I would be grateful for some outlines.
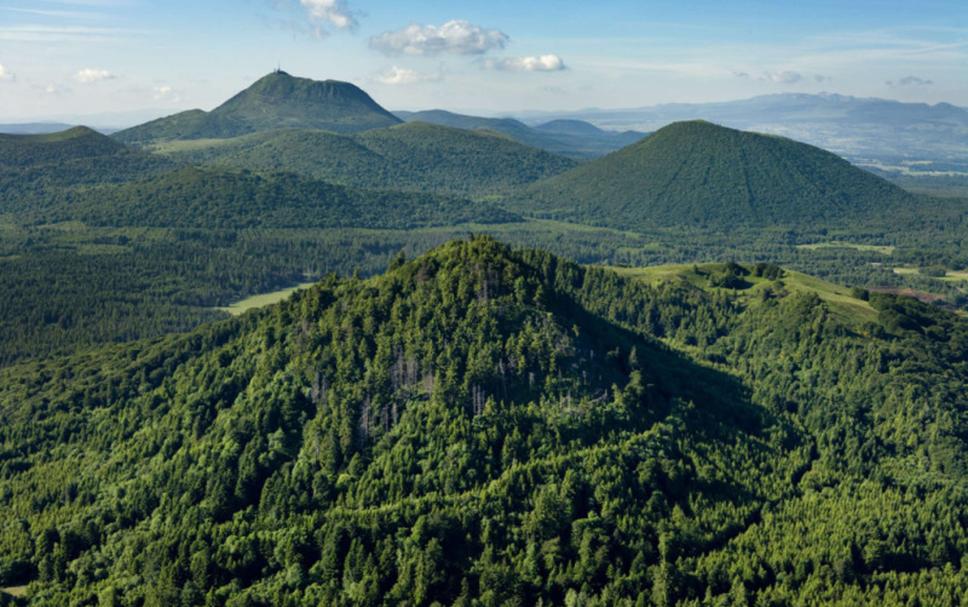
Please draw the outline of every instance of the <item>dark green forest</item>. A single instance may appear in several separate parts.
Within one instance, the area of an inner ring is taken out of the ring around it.
[[[615,605],[960,604],[968,590],[962,557],[966,549],[965,427],[968,325],[957,316],[903,297],[868,295],[872,320],[862,320],[812,293],[790,291],[779,268],[723,266],[742,289],[669,283],[656,287],[531,250],[512,250],[487,237],[452,242],[410,262],[395,258],[388,273],[368,280],[328,278],[284,304],[177,336],[6,368],[1,375],[0,498],[8,514],[1,538],[0,583],[29,586],[32,605],[564,604]]]
[[[287,130],[253,134],[231,139],[162,143],[155,148],[163,156],[181,161],[261,171],[285,171],[358,188],[446,193],[477,197],[507,195],[516,187],[574,168],[575,162],[557,155],[523,145],[495,133],[469,131],[423,123],[411,123],[354,135],[337,134],[319,130]]]
[[[738,226],[788,226],[829,222],[867,222],[890,215],[910,216],[918,205],[911,194],[827,151],[784,138],[729,129],[702,120],[670,124],[636,144],[530,187],[522,197],[521,208],[532,208],[548,216],[625,229],[675,225],[728,229]]]
[[[145,180],[76,189],[46,191],[36,197],[22,196],[15,202],[19,221],[30,224],[51,224],[69,221],[78,221],[93,227],[162,227],[211,229],[364,227],[409,229],[415,227],[469,223],[507,223],[521,220],[518,216],[486,202],[471,203],[465,199],[431,194],[353,190],[319,181],[311,181],[286,173],[265,176],[192,167],[183,167]]]

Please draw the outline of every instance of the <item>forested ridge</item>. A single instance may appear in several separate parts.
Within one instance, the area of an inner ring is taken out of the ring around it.
[[[213,230],[242,230],[250,228],[316,228],[339,227],[394,228],[460,224],[465,222],[500,223],[519,221],[518,216],[486,202],[472,202],[452,196],[417,193],[359,190],[303,178],[287,173],[260,175],[242,172],[185,166],[158,175],[123,183],[79,188],[45,188],[36,195],[19,197],[8,207],[0,199],[0,210],[13,207],[21,222],[40,224],[79,221],[92,226],[193,228]]]
[[[509,194],[516,187],[558,174],[574,167],[574,161],[545,151],[527,146],[495,133],[476,132],[424,123],[412,123],[355,134],[342,134],[310,129],[295,129],[261,132],[236,138],[161,143],[154,148],[162,156],[180,161],[245,169],[264,172],[281,170],[358,188],[446,193],[477,197]]]
[[[364,605],[369,604],[544,605],[960,605],[966,594],[966,392],[968,328],[963,318],[913,300],[859,292],[851,305],[797,289],[778,267],[727,264],[698,282],[645,282],[479,237],[450,243],[412,261],[397,259],[382,277],[328,279],[282,304],[175,336],[0,369],[0,504],[8,514],[0,538],[0,585],[29,584],[28,597],[36,605]]]

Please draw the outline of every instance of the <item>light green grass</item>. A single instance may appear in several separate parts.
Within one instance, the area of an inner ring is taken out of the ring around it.
[[[847,248],[863,252],[873,252],[885,255],[892,255],[895,251],[895,247],[888,245],[874,245],[851,243],[843,241],[831,241],[825,242],[796,245],[798,249],[813,251],[825,249]]]
[[[652,286],[662,282],[683,281],[699,286],[704,282],[693,270],[695,264],[669,264],[656,266],[640,267],[622,267],[608,266],[607,268],[623,276],[634,278],[647,282]]]
[[[845,314],[848,319],[864,322],[877,320],[878,313],[868,302],[852,297],[849,288],[834,284],[812,276],[793,271],[787,270],[783,280],[789,290],[794,291],[806,292],[811,291],[816,293],[823,300],[830,304],[832,311]]]
[[[14,586],[12,587],[0,588],[0,592],[16,597],[21,598],[26,596],[27,592],[27,586]]]
[[[948,271],[945,277],[940,279],[947,282],[957,282],[968,281],[968,271]]]
[[[954,283],[961,282],[968,282],[968,271],[947,271],[945,276],[925,276],[928,278],[933,278],[941,281]],[[892,271],[896,274],[904,276],[915,276],[922,275],[920,269],[915,267],[895,267]]]
[[[316,283],[307,281],[296,286],[272,292],[255,295],[229,305],[228,306],[216,308],[235,316],[240,315],[251,309],[259,308],[274,304],[282,301],[298,290],[306,288]]]
[[[900,275],[915,275],[920,274],[920,270],[915,267],[896,267],[892,269],[894,273]]]
[[[794,293],[814,292],[829,305],[832,312],[845,321],[853,323],[871,321],[877,319],[877,312],[868,302],[852,297],[849,288],[834,284],[812,276],[785,269],[782,281],[787,291]],[[622,275],[645,281],[652,285],[664,282],[685,282],[700,288],[711,290],[706,276],[722,269],[724,264],[671,264],[655,266],[630,268],[614,267],[608,268]],[[734,291],[738,295],[752,300],[764,289],[768,288],[772,281],[750,275],[743,278],[751,285],[749,289]]]
[[[175,140],[155,144],[149,147],[152,151],[162,155],[183,152],[192,152],[207,149],[223,147],[234,143],[238,143],[239,138],[230,138],[228,139],[209,139]]]
[[[52,224],[46,224],[38,226],[42,229],[47,229],[62,232],[83,232],[88,229],[86,225],[79,221],[66,221]]]
[[[82,243],[77,246],[77,253],[83,255],[123,254],[131,250],[129,246],[115,244],[95,243]]]

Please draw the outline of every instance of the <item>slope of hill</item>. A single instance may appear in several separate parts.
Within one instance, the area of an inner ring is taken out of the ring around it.
[[[172,142],[158,146],[156,150],[171,158],[196,163],[208,163],[257,171],[288,171],[315,178],[360,188],[431,192],[478,196],[506,193],[515,187],[563,172],[575,166],[574,161],[537,149],[528,147],[493,133],[475,132],[423,123],[411,123],[354,135],[342,135],[316,130],[287,130],[243,136],[239,138]]]
[[[76,127],[60,132],[36,135],[0,135],[0,212],[13,213],[36,206],[56,192],[80,186],[101,185],[151,177],[173,169],[176,165],[168,159],[130,149],[108,137],[85,127]]]
[[[840,224],[849,220],[874,218],[916,205],[912,195],[824,150],[783,138],[739,131],[700,121],[671,124],[637,144],[532,186],[522,207],[559,217],[617,227],[646,227],[680,225],[723,227],[827,223]]]
[[[416,112],[397,112],[397,115],[407,122],[422,122],[469,130],[486,130],[503,134],[523,144],[579,159],[598,157],[619,149],[641,139],[646,134],[633,131],[617,132],[600,129],[586,122],[575,120],[554,121],[534,127],[529,126],[520,121],[510,118],[488,118],[458,114],[442,110],[428,110]]]
[[[735,298],[688,285],[651,287],[603,270],[581,268],[539,252],[512,251],[488,239],[452,243],[369,281],[329,279],[283,304],[180,336],[0,371],[0,498],[15,522],[0,528],[0,586],[26,586],[30,604],[261,605],[314,604],[511,604],[670,605],[723,604],[955,604],[965,588],[965,421],[965,321],[915,302],[873,297],[874,322],[844,325],[816,295],[789,293],[777,274],[756,298]]]
[[[124,153],[126,149],[124,145],[91,129],[84,127],[75,127],[63,131],[45,134],[23,135],[14,135],[0,134],[0,168],[19,168],[57,164],[74,160],[116,155]]]
[[[312,128],[340,132],[356,132],[398,124],[400,120],[381,107],[361,89],[349,83],[330,80],[318,81],[294,77],[282,71],[277,71],[262,78],[249,87],[210,112],[192,110],[157,120],[116,133],[114,137],[119,141],[138,144],[177,139],[223,138],[261,131],[291,128]]]
[[[462,199],[429,194],[357,190],[287,174],[256,175],[220,170],[185,167],[147,179],[117,185],[97,186],[69,192],[33,209],[26,208],[19,211],[20,220],[46,224],[68,221],[80,221],[90,226],[173,227],[213,230],[241,230],[251,228],[314,228],[337,227],[402,228],[439,225],[453,225],[467,222],[498,223],[518,221],[517,216],[487,203],[472,203]]]

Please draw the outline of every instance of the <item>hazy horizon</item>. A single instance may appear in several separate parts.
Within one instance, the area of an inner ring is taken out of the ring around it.
[[[540,108],[534,107],[505,111],[494,111],[483,108],[459,108],[439,106],[427,107],[387,107],[378,99],[374,99],[392,112],[415,112],[431,110],[440,110],[461,114],[498,118],[502,117],[537,120],[575,114],[599,112],[615,112],[643,110],[679,105],[696,105],[737,103],[764,97],[773,97],[794,95],[831,96],[842,94],[825,91],[814,93],[800,93],[791,91],[780,92],[714,101],[694,101],[688,100],[651,104],[608,106],[590,106],[578,108]],[[231,92],[224,100],[209,107],[154,108],[150,107],[114,112],[100,112],[85,114],[52,114],[6,120],[0,115],[0,124],[53,124],[80,125],[104,129],[126,128],[184,111],[199,109],[210,111],[231,97]],[[935,103],[911,101],[881,97],[844,96],[851,98],[933,106],[948,104],[964,109],[968,107],[941,101]],[[290,74],[301,78],[298,74]]]

